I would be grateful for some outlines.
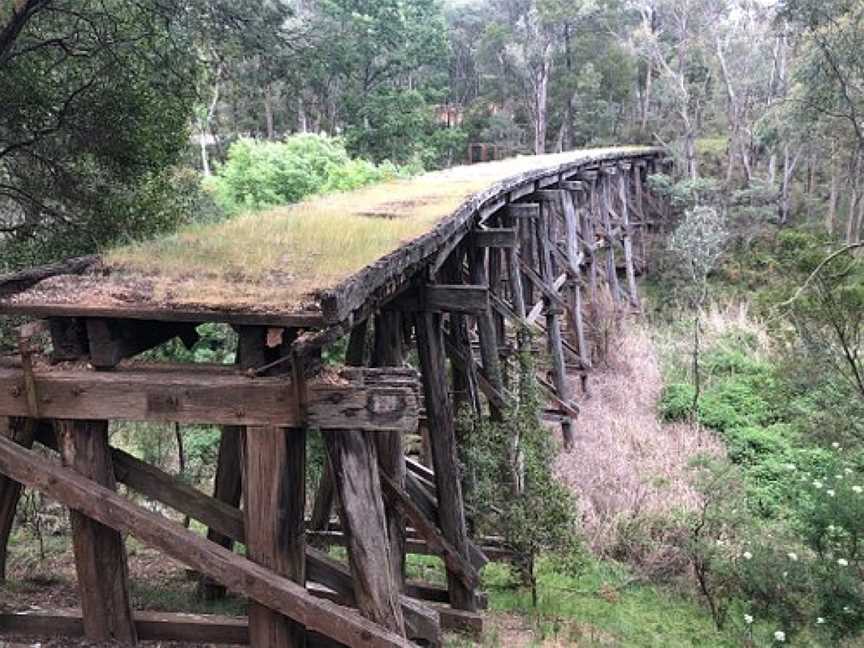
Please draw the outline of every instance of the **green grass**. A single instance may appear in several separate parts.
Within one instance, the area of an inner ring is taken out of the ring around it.
[[[298,204],[260,213],[248,213],[220,223],[192,225],[172,235],[113,249],[105,257],[116,276],[145,277],[152,282],[153,298],[159,302],[192,303],[209,307],[247,306],[297,308],[316,290],[331,287],[381,257],[430,230],[437,223],[455,211],[468,197],[506,178],[540,167],[557,165],[589,156],[570,153],[539,158],[525,157],[479,165],[461,167],[405,180],[396,180],[348,192],[312,198]],[[617,151],[639,153],[641,148],[629,148]],[[595,157],[610,150],[596,150]]]
[[[601,645],[636,647],[685,647],[723,648],[741,645],[742,636],[734,630],[718,633],[708,612],[700,605],[692,593],[682,594],[658,587],[633,582],[625,568],[610,562],[592,561],[587,564],[583,573],[576,577],[563,574],[554,558],[544,558],[538,564],[538,607],[533,608],[529,590],[502,587],[509,579],[506,567],[499,564],[488,565],[484,577],[490,597],[490,609],[500,612],[515,612],[529,619],[537,641],[548,640],[554,645],[590,646]]]

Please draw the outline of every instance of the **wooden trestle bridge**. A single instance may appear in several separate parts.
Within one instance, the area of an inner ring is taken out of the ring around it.
[[[468,537],[457,456],[454,408],[464,403],[493,418],[508,407],[507,368],[526,328],[548,345],[549,368],[537,376],[567,445],[573,445],[578,412],[568,374],[586,376],[592,365],[591,337],[582,315],[604,290],[622,304],[638,305],[636,278],[646,260],[646,231],[665,211],[645,180],[669,163],[659,149],[626,147],[519,159],[518,174],[502,162],[487,165],[490,182],[427,232],[331,288],[293,313],[108,304],[83,298],[76,288],[76,276],[97,284],[110,279],[97,258],[83,258],[0,277],[0,314],[23,319],[17,354],[0,358],[0,567],[5,574],[6,547],[22,488],[33,488],[70,509],[81,610],[0,613],[0,634],[71,635],[130,644],[147,639],[248,644],[259,647],[440,645],[442,629],[478,629],[484,603],[477,572],[498,548]],[[227,590],[249,598],[248,619],[131,611],[124,540],[127,533],[201,574],[201,594],[216,598]],[[108,427],[110,420],[222,425],[214,494],[206,495],[173,476],[109,445]],[[176,337],[193,344],[197,324],[227,322],[239,333],[236,366],[148,363],[134,357]],[[405,580],[405,553],[417,551],[439,555],[446,567],[447,587]],[[327,469],[314,499],[305,493],[306,430],[321,429],[327,452]],[[117,482],[209,527],[207,538],[139,505],[115,491]],[[321,348],[350,335],[345,370],[321,370]],[[404,456],[402,436],[424,427],[430,466]],[[347,546],[347,565],[318,549],[325,540]],[[60,298],[42,287],[59,277],[67,288]],[[419,373],[404,362],[410,345],[416,345]]]

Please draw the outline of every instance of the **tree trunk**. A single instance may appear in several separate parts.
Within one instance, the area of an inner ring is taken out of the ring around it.
[[[303,133],[308,133],[308,125],[304,99],[301,93],[297,100],[298,122],[298,132]]]
[[[534,154],[540,155],[545,153],[548,116],[548,82],[552,64],[551,55],[551,44],[547,43],[544,48],[542,61],[534,72],[534,80],[533,84],[535,125],[534,132]]]
[[[694,180],[698,178],[698,163],[696,153],[696,135],[694,131],[688,128],[685,138],[685,147],[686,171],[689,178]]]
[[[839,175],[837,167],[837,147],[836,142],[833,142],[831,156],[829,164],[831,177],[830,184],[830,192],[828,209],[826,213],[826,219],[825,226],[829,235],[833,235],[836,226],[837,216],[837,210],[839,195]]]
[[[267,83],[264,88],[264,103],[266,127],[267,139],[271,141],[275,139],[275,131],[273,107],[273,98],[272,85],[271,83]]]

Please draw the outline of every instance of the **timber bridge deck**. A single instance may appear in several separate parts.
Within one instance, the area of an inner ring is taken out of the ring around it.
[[[0,277],[0,315],[30,320],[20,327],[17,353],[0,357],[0,566],[5,575],[6,548],[22,487],[35,489],[69,508],[82,609],[34,613],[0,612],[0,634],[62,634],[131,644],[144,639],[249,644],[259,647],[441,645],[442,629],[478,629],[484,597],[478,590],[480,567],[505,549],[493,539],[469,537],[460,482],[454,411],[466,405],[482,416],[500,417],[509,405],[508,375],[519,347],[545,339],[549,368],[537,377],[549,401],[548,415],[561,425],[565,445],[573,445],[577,409],[567,372],[580,375],[585,389],[592,362],[592,334],[585,313],[605,295],[626,306],[638,307],[636,276],[646,264],[646,232],[666,211],[645,180],[669,163],[658,148],[618,148],[524,158],[449,170],[400,185],[411,197],[400,202],[361,191],[340,199],[375,233],[375,219],[417,218],[410,240],[385,243],[383,256],[358,269],[347,266],[316,285],[299,270],[269,273],[263,285],[235,271],[205,298],[184,290],[182,273],[161,284],[159,274],[125,261],[87,257]],[[200,594],[214,599],[229,591],[249,598],[248,618],[144,613],[131,610],[123,534],[129,534],[200,573]],[[214,492],[208,496],[167,473],[109,445],[108,422],[120,420],[222,425]],[[153,363],[136,357],[174,338],[194,345],[198,324],[224,321],[237,331],[236,365]],[[405,579],[405,552],[435,553],[446,567],[447,587]],[[321,430],[327,453],[326,471],[313,498],[305,490],[307,428]],[[127,499],[116,491],[117,482],[209,527],[206,538]],[[345,369],[322,369],[321,349],[348,335]],[[428,465],[404,456],[403,435],[416,433],[423,428]],[[317,548],[337,542],[347,547],[347,565]],[[175,239],[183,256],[192,256],[195,239]],[[405,366],[410,346],[416,346],[420,372]],[[36,442],[60,455],[34,451]],[[245,556],[232,551],[236,543],[245,544]]]

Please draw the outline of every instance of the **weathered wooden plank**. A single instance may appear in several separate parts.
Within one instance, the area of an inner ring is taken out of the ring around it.
[[[468,554],[464,507],[458,465],[453,407],[447,380],[441,316],[430,313],[422,313],[415,318],[418,353],[422,370],[427,415],[430,431],[430,442],[440,506],[439,511],[439,521],[445,538],[464,559]],[[448,586],[452,605],[458,609],[477,610],[476,596],[472,588],[467,588],[456,574],[448,570]]]
[[[498,392],[503,392],[503,375],[498,350],[498,338],[495,324],[487,298],[486,307],[476,315],[476,319],[483,369],[487,379]],[[486,265],[486,254],[483,249],[473,248],[468,253],[470,280],[476,284],[489,284],[489,277]],[[493,405],[490,407],[493,418],[500,420],[504,417],[500,408]]]
[[[326,452],[324,458],[324,469],[319,480],[314,499],[310,529],[327,529],[336,499],[336,487],[331,464]],[[351,330],[346,351],[345,364],[352,367],[362,367],[365,363],[367,354],[369,318],[367,318],[356,324]]]
[[[525,263],[520,261],[520,267],[525,277],[529,279],[533,285],[539,289],[543,294],[545,298],[556,304],[559,308],[566,308],[566,303],[552,282],[547,283],[544,278],[539,275],[536,270]]]
[[[551,300],[547,302],[546,323],[548,346],[551,359],[555,386],[558,398],[566,403],[570,400],[569,382],[567,378],[561,332],[560,313],[565,312],[559,307],[553,307]],[[550,293],[555,293],[551,249],[551,245],[547,237],[547,221],[549,217],[547,213],[548,206],[537,223],[538,239],[540,247],[540,260],[543,277],[549,289],[544,292],[548,301]],[[561,425],[564,440],[564,444],[567,449],[572,448],[574,441],[571,421],[564,420]]]
[[[197,534],[157,514],[138,506],[111,490],[18,446],[10,440],[0,437],[0,472],[116,530],[129,533],[144,543],[223,583],[231,590],[248,597],[298,621],[309,629],[356,648],[396,646],[410,648],[410,643],[403,638],[368,621],[352,611],[315,598],[294,582],[206,540]]]
[[[318,542],[320,546],[346,546],[347,540],[345,536],[341,531],[332,529],[325,531],[307,531],[308,540]],[[514,559],[515,552],[503,546],[480,544],[476,547],[488,561],[509,561]],[[415,537],[416,531],[412,529],[406,541],[406,551],[410,554],[436,556],[440,555],[424,539]],[[443,591],[446,597],[446,589]]]
[[[382,486],[387,497],[412,523],[418,534],[420,534],[434,553],[442,558],[448,570],[459,578],[467,588],[474,589],[479,583],[479,575],[473,567],[447,540],[432,521],[416,505],[403,489],[386,476],[382,474]]]
[[[253,378],[240,374],[203,374],[199,371],[143,369],[132,366],[108,373],[74,369],[65,370],[36,369],[34,373],[41,417],[81,420],[120,420],[241,425],[272,425],[294,428],[303,422],[292,395],[290,382],[280,378]],[[344,429],[347,424],[359,430],[378,431],[412,431],[416,429],[417,398],[411,389],[386,385],[364,385],[362,374],[356,374],[342,384],[316,383],[309,386],[308,423],[323,429]],[[23,373],[19,368],[0,368],[0,411],[9,416],[29,416]]]
[[[509,404],[506,395],[496,388],[477,364],[473,357],[467,355],[460,350],[451,336],[445,339],[445,347],[451,362],[455,364],[457,369],[464,372],[472,372],[477,376],[479,389],[492,405],[499,410],[505,410]]]
[[[407,475],[406,486],[406,493],[410,496],[411,502],[419,508],[428,520],[440,526],[440,520],[438,498],[432,493],[437,493],[437,488],[430,488],[422,482],[420,478],[412,473]],[[467,561],[478,571],[484,567],[489,561],[483,552],[471,539],[467,537],[466,541],[467,549]]]
[[[404,620],[399,602],[399,585],[392,577],[390,566],[390,544],[387,535],[387,524],[383,504],[376,451],[371,436],[355,430],[324,431],[325,446],[332,469],[341,506],[340,517],[349,541],[349,561],[354,579],[354,596],[361,613],[367,618],[398,634],[404,635]]]
[[[242,495],[242,450],[244,443],[245,428],[237,426],[223,426],[221,431],[212,501],[220,503],[222,515],[211,515],[209,507],[202,507],[196,512],[204,522],[203,515],[217,518],[217,522],[208,521],[207,539],[229,550],[233,548],[235,537],[230,531],[236,532],[236,526],[229,517],[229,510],[238,512]],[[198,582],[198,593],[205,600],[217,600],[225,597],[226,589],[223,585],[203,575]],[[157,495],[164,497],[162,490],[169,491],[167,487],[172,482],[164,481],[165,489],[159,489],[158,476],[156,488],[151,488],[150,480],[138,479],[138,489],[149,488],[153,497]],[[182,498],[182,490],[178,504],[188,507],[199,498]],[[125,465],[130,475],[135,474],[137,465],[126,460]],[[152,473],[155,467],[150,466],[145,470]],[[242,524],[242,518],[238,521]]]
[[[22,484],[4,476],[0,476],[0,581],[5,580],[6,574],[7,552],[9,539],[15,519],[17,508],[23,488]],[[26,448],[33,447],[35,422],[30,419],[0,417],[0,434],[5,436]]]
[[[507,205],[505,216],[510,219],[525,219],[538,218],[540,207],[538,203],[511,203]]]
[[[193,324],[183,323],[179,324],[155,321],[124,320],[89,318],[85,320],[88,342],[90,363],[95,367],[101,369],[113,368],[123,360],[160,345],[176,337],[180,337],[187,348],[191,348],[200,339]]]
[[[168,506],[189,517],[202,523],[233,541],[245,542],[244,521],[239,507],[241,486],[238,471],[232,471],[233,483],[228,486],[225,476],[216,479],[217,484],[221,484],[221,494],[232,493],[221,499],[208,496],[181,479],[137,458],[118,448],[111,446],[110,451],[116,481],[145,496]],[[36,427],[35,440],[50,449],[59,450],[56,438],[49,424],[42,422]],[[239,445],[242,441],[242,428],[224,437],[232,446],[238,443],[237,455],[239,463]],[[234,500],[234,505],[227,503]]]
[[[99,261],[99,256],[92,255],[90,256],[78,257],[59,262],[0,276],[0,299],[25,291],[43,280],[54,276],[66,274],[81,274],[85,272]]]
[[[444,611],[439,608],[441,615],[441,624],[443,629],[459,633],[467,634],[479,639],[483,633],[484,621],[482,613],[459,610],[449,608]]]
[[[323,585],[333,591],[336,596],[330,599],[344,605],[355,606],[356,602],[352,575],[348,568],[322,551],[307,547],[307,576],[310,581]],[[438,613],[407,595],[401,593],[399,600],[405,624],[406,634],[409,639],[421,640],[431,645],[441,645],[441,622]],[[341,533],[343,541],[343,546],[347,546],[347,538]]]
[[[217,322],[238,325],[278,326],[290,328],[322,328],[328,324],[319,312],[274,313],[236,312],[223,310],[163,309],[152,307],[113,306],[109,307],[96,307],[81,305],[16,303],[8,301],[0,301],[0,314],[11,315],[21,315],[38,318],[99,318],[156,321],[165,322],[182,322],[198,324],[209,322]]]
[[[542,189],[536,191],[531,195],[531,199],[541,203],[546,202],[553,202],[558,203],[561,199],[561,189]]]
[[[201,493],[178,478],[135,458],[119,449],[113,447],[111,451],[117,480],[142,494],[205,524],[213,530],[226,534],[232,541],[245,542],[245,528],[244,517],[240,510]],[[323,584],[347,598],[349,604],[353,603],[353,580],[349,571],[339,563],[322,552],[307,546],[305,550],[305,572],[307,580]],[[406,586],[406,594],[416,598],[431,598],[436,601],[448,601],[447,590],[410,581]],[[57,444],[48,426],[42,425],[37,428],[36,439],[44,445],[57,450]],[[416,606],[407,607],[403,605],[403,613],[409,627],[412,622],[412,615],[417,616]],[[331,532],[321,531],[308,531],[307,536],[312,538],[329,539]],[[428,634],[409,636],[431,641],[434,637]],[[341,544],[348,544],[341,530],[338,534]]]
[[[567,257],[575,280],[571,287],[571,298],[567,309],[571,327],[575,333],[580,357],[583,362],[590,366],[590,352],[588,348],[587,339],[582,312],[582,288],[580,284],[581,278],[581,253],[579,243],[582,237],[582,228],[573,193],[566,193],[562,199]],[[584,186],[584,182],[579,184]]]
[[[630,232],[630,210],[628,198],[629,170],[620,175],[618,188],[624,231],[623,242],[625,262],[625,268],[628,284],[629,298],[632,306],[639,308],[639,300],[638,289],[636,281],[632,245],[632,240]]]
[[[141,611],[134,611],[133,616],[139,640],[162,642],[202,643],[224,645],[249,645],[248,621],[246,617]],[[81,611],[77,609],[53,609],[30,612],[0,614],[0,634],[39,638],[52,638],[60,636],[68,638],[79,638],[85,636]],[[308,648],[335,648],[338,644],[316,633],[308,633],[306,639]],[[454,616],[453,620],[447,622],[447,628],[458,629],[458,622],[464,615]]]
[[[406,312],[448,312],[475,315],[483,312],[488,306],[488,288],[485,284],[479,285],[451,285],[429,284],[417,290],[403,295],[399,298],[387,304],[387,309]]]
[[[128,583],[128,571],[125,547],[121,533],[88,516],[85,509],[69,503],[78,587],[82,607],[85,636],[92,641],[105,641],[114,640],[129,644],[136,644],[136,631],[132,619]],[[58,420],[55,424],[63,463],[84,479],[112,493],[115,487],[115,480],[108,442],[108,421],[70,421]]]
[[[247,555],[250,559],[305,587],[305,486],[306,434],[303,428],[294,429],[289,433],[286,429],[273,427],[256,427],[246,429],[245,440],[243,492]],[[250,642],[256,648],[275,646],[282,648],[303,648],[305,644],[305,627],[253,601],[248,610]]]
[[[457,349],[456,355],[450,355],[452,374],[452,388],[455,411],[459,412],[467,408],[476,416],[480,416],[482,412],[482,405],[480,397],[479,378],[475,367],[459,361],[457,355],[462,352],[467,356],[471,356],[471,345],[467,318],[459,313],[449,313],[451,347],[447,349],[449,355],[452,349]],[[467,245],[463,245],[454,252],[442,272],[442,279],[452,284],[463,284],[466,280],[464,267]],[[426,433],[423,439],[424,456],[429,457],[428,427],[423,427]]]
[[[536,182],[529,182],[513,189],[509,193],[509,198],[512,203],[534,192],[536,188]]]
[[[87,335],[87,329],[85,320],[78,318],[53,318],[48,321],[52,342],[52,348],[51,359],[52,363],[67,361],[74,361],[89,357],[89,343]]]
[[[502,197],[489,201],[480,207],[479,212],[479,221],[482,222],[487,219],[502,208],[506,203],[506,199]]]
[[[393,366],[401,366],[404,362],[403,325],[401,313],[384,311],[375,317],[373,350],[371,364],[378,367]],[[393,581],[403,590],[406,573],[405,531],[406,527],[404,516],[394,507],[390,506],[385,502],[385,511],[387,522],[387,532],[390,543],[390,568]],[[407,472],[403,447],[403,436],[397,433],[375,435],[375,442],[380,470],[398,484],[404,485]],[[406,624],[412,625],[406,616]]]
[[[558,184],[561,189],[573,192],[582,192],[587,190],[588,188],[585,182],[579,181],[563,181]]]
[[[492,228],[483,230],[477,229],[472,233],[471,244],[476,247],[495,248],[511,248],[517,245],[517,236],[515,228]]]

